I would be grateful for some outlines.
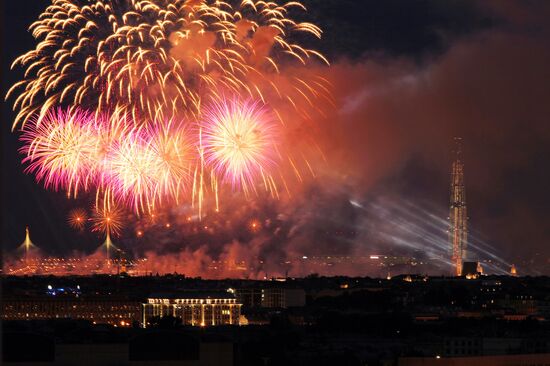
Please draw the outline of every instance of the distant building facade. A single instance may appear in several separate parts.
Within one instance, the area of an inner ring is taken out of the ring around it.
[[[274,287],[270,287],[266,288],[242,288],[235,291],[236,296],[238,301],[246,307],[252,308],[256,307],[273,308],[303,307],[306,303],[305,301],[306,297],[304,289],[296,288]]]
[[[142,304],[142,327],[149,327],[155,319],[159,319],[167,316],[171,316],[182,319],[182,325],[201,326],[234,325],[239,325],[242,304],[238,303],[233,294],[224,292],[197,292],[187,292],[175,293],[153,294],[148,298],[146,303]]]
[[[479,277],[481,274],[481,268],[479,262],[471,261],[464,261],[462,265],[462,275],[465,276],[470,279]]]
[[[118,299],[111,297],[85,297],[87,298],[69,296],[47,297],[36,297],[6,298],[2,299],[1,310],[2,308],[1,317],[4,320],[19,320],[52,319],[64,318],[89,320],[95,323],[104,323],[116,326],[129,326],[134,322],[140,320],[141,312],[141,302],[124,299]]]

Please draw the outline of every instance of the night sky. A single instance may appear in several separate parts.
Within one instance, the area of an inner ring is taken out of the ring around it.
[[[312,44],[329,58],[332,64],[326,75],[333,83],[337,106],[326,121],[319,121],[318,140],[329,160],[321,174],[325,178],[302,190],[317,204],[310,207],[326,217],[349,215],[350,231],[363,233],[354,238],[354,245],[360,245],[364,252],[430,250],[430,216],[445,219],[447,214],[450,165],[453,135],[464,137],[465,174],[469,215],[472,236],[492,247],[491,251],[509,263],[519,264],[526,273],[550,273],[550,171],[550,24],[550,1],[489,1],[307,0],[308,13],[301,16],[324,29],[323,39]],[[2,142],[2,245],[7,254],[24,240],[24,227],[29,224],[34,243],[50,254],[66,254],[76,251],[91,252],[100,240],[93,234],[76,232],[67,226],[67,213],[74,207],[90,206],[88,197],[68,201],[64,194],[47,191],[35,182],[33,176],[24,174],[20,160],[18,134],[10,131],[14,116],[10,100],[3,105]],[[15,57],[34,47],[33,39],[27,28],[47,6],[48,1],[4,1],[2,72],[2,92],[22,77],[22,69],[8,70]],[[314,232],[321,221],[316,216],[302,226]],[[404,245],[387,233],[396,230],[395,235],[411,241]],[[299,248],[308,251],[307,241],[317,236],[308,234]],[[404,227],[410,224],[416,232],[412,235]],[[359,204],[351,209],[349,201]]]

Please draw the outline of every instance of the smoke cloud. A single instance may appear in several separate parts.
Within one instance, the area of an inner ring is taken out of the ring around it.
[[[277,82],[283,93],[292,92],[283,78],[319,74],[331,82],[332,101],[324,100],[309,106],[298,122],[293,122],[284,144],[295,152],[308,150],[304,157],[313,172],[287,182],[290,194],[277,199],[262,195],[245,199],[237,193],[222,192],[223,200],[219,213],[211,211],[200,220],[188,204],[175,207],[154,220],[140,218],[117,243],[136,258],[148,257],[140,270],[156,273],[177,272],[192,276],[258,278],[288,274],[296,276],[314,273],[360,275],[385,275],[386,267],[366,265],[360,258],[376,254],[413,257],[430,265],[421,269],[435,273],[448,273],[446,223],[452,140],[454,136],[463,136],[471,247],[477,259],[490,260],[501,265],[491,269],[497,274],[512,263],[519,265],[520,273],[548,273],[550,204],[548,162],[550,158],[550,70],[549,26],[550,4],[543,2],[488,1],[476,6],[475,12],[493,20],[491,27],[475,27],[459,36],[436,27],[441,40],[436,52],[423,52],[421,56],[366,48],[360,56],[353,54],[333,56],[331,67],[319,66],[305,70],[288,64]],[[251,39],[259,61],[269,53],[275,34],[258,29]],[[190,58],[189,49],[201,49],[196,44],[211,45],[207,34],[175,44],[173,51],[180,59]],[[296,121],[294,109],[275,104],[284,120]],[[238,24],[240,37],[248,37],[251,24]],[[405,270],[418,271],[409,265]],[[336,35],[324,34],[329,40]]]

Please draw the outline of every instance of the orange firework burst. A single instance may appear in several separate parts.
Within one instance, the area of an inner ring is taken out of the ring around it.
[[[262,226],[260,221],[256,219],[252,219],[249,223],[249,228],[251,232],[255,233],[261,230]]]
[[[269,1],[244,0],[235,3],[212,0],[175,0],[169,1],[147,0],[53,0],[53,2],[30,28],[33,35],[39,42],[36,48],[17,58],[12,66],[20,65],[26,68],[25,79],[15,84],[7,95],[20,88],[24,91],[15,99],[14,108],[20,108],[14,126],[37,113],[39,122],[52,106],[69,103],[98,110],[121,111],[130,113],[136,122],[143,122],[144,116],[151,121],[160,117],[185,113],[194,115],[199,110],[203,98],[217,94],[216,90],[228,90],[263,99],[266,86],[283,98],[275,80],[280,77],[280,60],[291,59],[304,66],[312,56],[328,63],[321,54],[292,43],[289,38],[292,33],[308,33],[316,37],[321,37],[321,30],[313,24],[297,22],[287,17],[289,7],[305,9],[299,2],[292,1],[282,5]],[[306,100],[317,96],[316,81],[310,84],[299,77],[291,77],[290,82]]]
[[[93,224],[92,231],[103,233],[108,237],[112,236],[110,235],[116,236],[120,234],[122,227],[122,213],[119,209],[115,207],[110,207],[101,205],[95,207],[93,216],[92,216],[91,220]]]
[[[69,215],[68,220],[70,226],[76,229],[81,230],[83,229],[87,220],[87,214],[85,210],[80,208],[76,208],[71,211]]]

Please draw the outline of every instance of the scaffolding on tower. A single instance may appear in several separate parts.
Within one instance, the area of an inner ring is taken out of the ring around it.
[[[462,157],[462,138],[455,136],[455,152],[454,150],[455,157],[452,166],[451,174],[449,228],[449,241],[452,252],[451,259],[454,269],[454,273],[457,277],[462,275],[462,266],[467,257],[467,244],[468,240],[466,196],[464,182],[464,163]]]

